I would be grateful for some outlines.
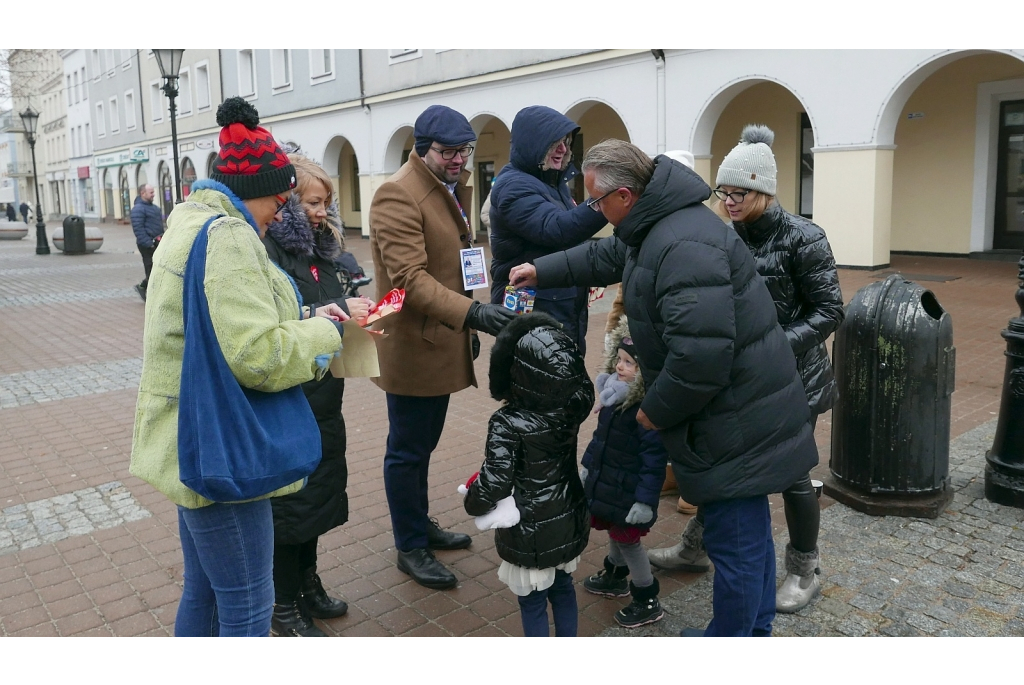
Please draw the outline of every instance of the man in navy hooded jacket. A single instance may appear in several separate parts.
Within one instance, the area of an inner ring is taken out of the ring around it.
[[[570,162],[572,137],[581,129],[576,123],[553,109],[543,106],[531,106],[521,110],[514,119],[511,132],[510,163],[499,172],[490,194],[491,291],[491,303],[502,304],[511,267],[576,246],[592,236],[607,224],[604,215],[583,205],[575,205],[567,184],[578,172]],[[547,312],[565,326],[565,331],[584,353],[587,328],[588,288],[567,287],[537,290],[534,310]]]

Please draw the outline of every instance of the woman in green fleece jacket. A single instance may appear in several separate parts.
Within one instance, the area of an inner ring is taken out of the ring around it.
[[[270,134],[260,126],[256,109],[240,98],[230,98],[219,107],[216,120],[222,127],[219,156],[210,179],[195,183],[187,202],[177,205],[168,218],[168,228],[155,254],[146,307],[143,364],[135,421],[130,472],[154,486],[178,506],[185,584],[175,623],[176,636],[268,636],[274,597],[272,578],[273,528],[270,498],[299,491],[302,480],[249,502],[211,502],[179,481],[178,452],[178,406],[184,348],[183,291],[185,267],[194,239],[210,217],[221,215],[209,228],[204,289],[215,334],[229,368],[242,386],[269,392],[284,390],[310,380],[324,372],[322,366],[341,346],[340,319],[348,318],[336,303],[311,311],[301,308],[293,282],[269,260],[261,239],[295,185],[295,170]]]

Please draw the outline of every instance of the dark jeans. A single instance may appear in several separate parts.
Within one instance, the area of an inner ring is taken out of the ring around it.
[[[704,505],[705,519],[704,541],[707,553],[715,568],[713,584],[713,617],[705,632],[705,636],[770,636],[775,615],[775,594],[776,572],[775,550],[772,538],[768,496],[755,497],[714,502]]]
[[[436,447],[443,429],[450,396],[422,397],[406,396],[386,393],[389,427],[383,471],[386,496],[388,501],[396,548],[403,552],[427,548],[428,498],[428,472],[431,453]]]
[[[312,540],[297,544],[275,544],[273,562],[273,578],[276,604],[287,604],[295,601],[299,594],[304,573],[307,569],[316,567],[318,537],[314,537]]]
[[[549,628],[547,606],[550,600],[554,620],[556,637],[576,637],[578,626],[578,611],[576,595],[571,575],[561,570],[556,570],[554,584],[546,590],[535,591],[525,596],[518,596],[524,633],[525,637],[549,637]]]
[[[272,576],[274,541],[272,513],[270,499],[234,504],[218,503],[196,509],[178,507],[180,535],[184,561],[184,587],[175,622],[175,635],[186,637],[238,636],[265,637],[269,634],[274,595]]]
[[[143,288],[148,287],[148,281],[151,273],[153,262],[152,260],[156,247],[146,247],[142,245],[137,245],[137,248],[142,257],[144,268],[145,276],[143,280],[139,285]]]

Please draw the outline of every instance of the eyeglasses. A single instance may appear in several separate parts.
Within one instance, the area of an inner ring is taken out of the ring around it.
[[[273,195],[278,203],[277,209],[276,207],[275,213],[280,212],[289,199],[278,194]]]
[[[751,192],[750,190],[736,191],[728,193],[720,188],[715,188],[713,192],[723,203],[727,199],[731,199],[735,204],[739,204],[743,202],[747,194]]]
[[[458,154],[465,160],[472,154],[475,148],[473,145],[467,145],[460,148],[453,148],[443,149],[432,147],[430,149],[436,152],[441,156],[443,160],[450,161]]]
[[[592,198],[586,201],[585,205],[593,210],[593,211],[598,212],[600,211],[599,203],[610,195],[618,191],[620,189],[616,188],[606,193],[598,198]]]

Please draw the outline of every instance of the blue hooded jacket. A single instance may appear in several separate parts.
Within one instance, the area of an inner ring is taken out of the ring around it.
[[[490,228],[492,303],[502,303],[511,268],[539,257],[574,247],[592,236],[608,223],[603,215],[583,205],[575,206],[567,184],[578,172],[570,163],[564,171],[540,170],[547,152],[554,142],[580,129],[576,123],[549,107],[531,106],[520,111],[514,118],[511,135],[510,163],[499,172],[491,191]],[[535,310],[547,312],[565,326],[566,332],[584,352],[587,323],[587,288],[570,287],[538,290],[535,305]]]

